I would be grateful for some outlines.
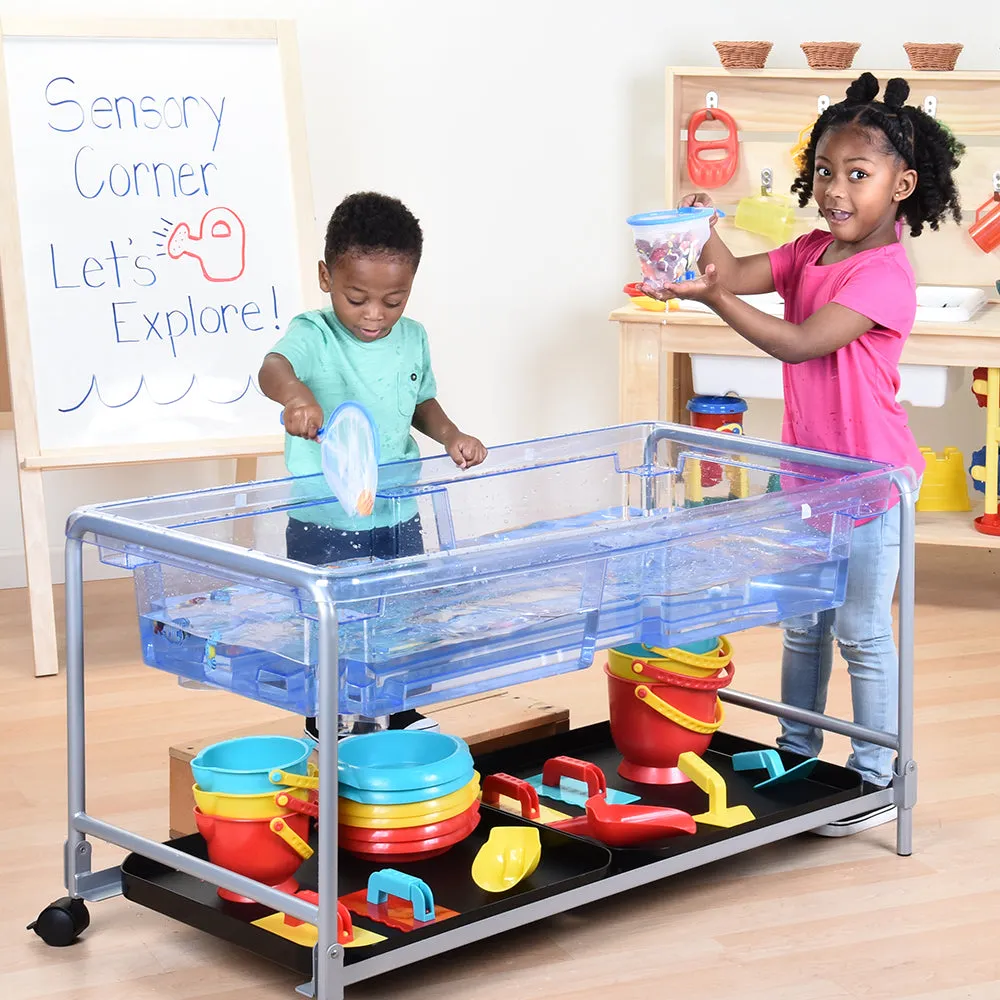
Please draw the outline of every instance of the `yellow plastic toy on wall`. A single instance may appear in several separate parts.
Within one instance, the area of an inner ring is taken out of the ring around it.
[[[797,172],[801,172],[805,165],[805,154],[811,138],[812,129],[815,125],[815,120],[800,131],[797,141],[790,151],[793,163]],[[817,119],[830,105],[830,100],[828,96],[824,95],[818,98],[817,105]]]

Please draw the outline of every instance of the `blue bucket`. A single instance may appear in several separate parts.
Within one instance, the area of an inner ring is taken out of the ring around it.
[[[308,759],[317,744],[312,740],[282,736],[252,736],[223,741],[205,748],[191,761],[191,768],[196,784],[206,792],[242,795],[251,795],[277,791],[281,787],[270,782],[269,773],[276,769],[303,776],[307,775]]]

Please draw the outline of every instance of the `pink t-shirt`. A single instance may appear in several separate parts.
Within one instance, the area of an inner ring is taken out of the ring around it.
[[[817,263],[834,238],[827,232],[815,230],[769,253],[775,288],[785,301],[785,320],[798,325],[829,302],[835,302],[870,319],[874,325],[864,335],[829,355],[797,364],[783,364],[784,405],[783,442],[912,468],[920,476],[926,465],[908,425],[907,413],[895,399],[900,383],[898,364],[902,349],[914,323],[916,311],[915,279],[903,246],[897,243],[859,253],[842,261],[823,266]]]

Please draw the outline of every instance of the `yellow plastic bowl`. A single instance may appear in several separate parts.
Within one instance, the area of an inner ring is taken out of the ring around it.
[[[374,805],[358,803],[344,798],[339,799],[339,822],[344,825],[373,829],[399,829],[439,822],[456,816],[468,809],[480,794],[480,775],[474,771],[474,777],[466,786],[448,795],[422,802],[396,805]]]
[[[639,657],[625,653],[613,648],[608,651],[608,668],[612,674],[626,680],[640,682],[643,678],[632,670],[632,663],[641,658],[654,666],[671,672],[689,676],[702,677],[711,677],[727,666],[731,660],[732,652],[729,641],[723,636],[714,651],[706,654],[696,654],[678,649],[661,649],[649,646],[643,656]]]
[[[309,793],[307,789],[277,788],[272,792],[249,795],[207,792],[196,784],[192,787],[196,804],[202,813],[229,819],[268,819],[288,814],[289,809],[276,805],[276,795],[284,791],[294,797],[304,800],[308,798]]]

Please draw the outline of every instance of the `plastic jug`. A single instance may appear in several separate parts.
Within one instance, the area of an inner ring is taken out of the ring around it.
[[[761,174],[761,190],[759,195],[742,198],[738,204],[734,222],[737,228],[763,236],[777,245],[785,244],[790,239],[795,223],[795,205],[791,198],[772,194],[773,175],[770,169],[765,168]]]

